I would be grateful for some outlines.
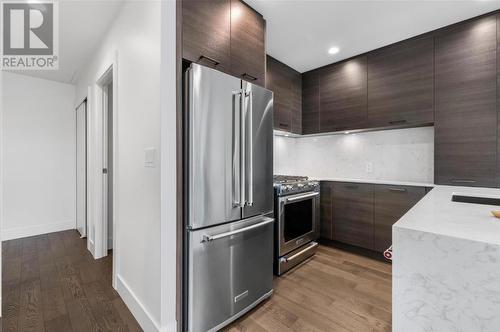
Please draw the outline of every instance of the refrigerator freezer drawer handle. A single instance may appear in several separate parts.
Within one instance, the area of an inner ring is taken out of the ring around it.
[[[253,225],[236,230],[228,232],[218,234],[214,235],[206,235],[208,234],[203,235],[201,243],[207,242],[211,242],[219,239],[231,236],[238,234],[261,227],[274,222],[273,218],[264,217],[264,221],[261,222]]]

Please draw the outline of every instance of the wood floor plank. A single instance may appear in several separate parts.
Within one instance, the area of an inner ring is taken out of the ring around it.
[[[21,289],[20,283],[16,282],[10,282],[2,281],[2,323],[2,332],[14,332],[18,331],[19,320],[20,314],[20,304],[21,296],[20,287]]]
[[[96,281],[84,285],[86,296],[89,302],[89,304],[100,327],[106,331],[126,331],[128,330],[106,294],[104,290],[105,288],[100,281]]]
[[[40,280],[29,280],[21,284],[21,297],[19,319],[19,330],[22,331],[34,331],[32,332],[44,331],[44,324],[40,285]]]
[[[61,288],[59,287],[53,287],[51,288],[44,288],[42,291],[42,299],[44,320],[47,321],[56,319],[62,316],[66,316],[67,312],[66,306]]]
[[[71,322],[68,315],[62,315],[47,321],[45,321],[45,331],[48,332],[72,332],[73,330],[72,325],[71,327]]]
[[[116,311],[120,316],[120,317],[130,332],[138,332],[142,331],[142,330],[136,320],[131,316],[129,311],[122,299],[118,297],[114,299],[113,298],[112,303]]]
[[[136,320],[111,285],[112,273],[112,255],[95,261],[86,246],[86,240],[81,238],[76,231],[72,230],[2,242],[2,274],[3,272],[2,285],[3,294],[1,331],[6,332],[45,331],[63,332],[84,331],[142,331]]]
[[[391,331],[391,265],[381,261],[335,248],[320,245],[314,257],[280,277],[276,277],[274,281],[274,295],[263,305],[258,307],[231,324],[224,330],[231,331],[349,331],[357,332],[372,331]]]
[[[78,332],[98,332],[105,331],[101,328],[100,328],[93,314],[87,299],[85,298],[81,298],[70,301],[66,303],[71,324],[73,331]]]

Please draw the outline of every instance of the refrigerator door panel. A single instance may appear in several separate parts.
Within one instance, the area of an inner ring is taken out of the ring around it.
[[[199,230],[188,231],[189,251],[188,267],[189,271],[188,286],[188,331],[192,332],[218,330],[249,310],[272,293],[273,247],[273,239],[274,219],[266,216],[257,216],[246,220]]]
[[[273,181],[273,93],[269,90],[253,84],[243,81],[244,102],[243,107],[244,120],[243,125],[245,129],[245,147],[243,148],[245,155],[243,167],[244,178],[243,180],[246,205],[243,209],[243,218],[245,218],[272,211],[274,202]]]
[[[187,98],[189,130],[189,177],[188,181],[189,189],[189,216],[188,227],[192,229],[205,227],[241,219],[241,193],[240,150],[241,146],[240,137],[240,122],[242,101],[241,80],[211,69],[193,63],[187,73]]]

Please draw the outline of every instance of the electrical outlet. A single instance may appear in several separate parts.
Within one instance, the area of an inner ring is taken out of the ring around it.
[[[366,172],[368,173],[372,173],[373,171],[373,166],[372,162],[367,162],[366,165]]]

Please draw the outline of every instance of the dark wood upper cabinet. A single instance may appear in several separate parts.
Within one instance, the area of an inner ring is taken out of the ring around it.
[[[302,96],[301,92],[302,88],[301,74],[288,66],[267,55],[266,83],[266,87],[270,90],[274,92],[274,128],[299,134],[302,132]]]
[[[395,223],[419,201],[426,193],[426,188],[422,187],[404,186],[380,185],[376,185],[374,193],[374,250],[382,252],[389,248],[392,244],[392,225]]]
[[[231,37],[231,70],[234,75],[253,83],[263,86],[265,86],[265,65],[266,61],[265,44],[265,21],[261,15],[243,2],[238,0],[231,0],[231,29],[230,33]]]
[[[500,67],[498,64],[500,64],[500,14],[498,14],[497,17],[497,111],[500,105]],[[500,187],[500,116],[497,116],[497,170],[497,174],[496,181],[497,187]]]
[[[320,70],[314,70],[302,74],[302,134],[313,134],[319,132],[320,110],[320,106],[319,101],[320,97],[319,74]]]
[[[353,59],[326,67],[321,70],[320,79],[320,132],[331,132],[352,129],[366,128],[367,110],[367,60],[366,56],[361,56]]]
[[[441,184],[496,187],[497,131],[497,55],[496,16],[488,16],[451,27],[436,34],[435,39],[436,110],[435,119],[435,184]]]
[[[432,124],[434,120],[434,37],[429,35],[400,43],[372,52],[368,54],[368,122],[370,127],[384,127],[396,125],[411,125]]]
[[[332,207],[332,192],[334,184],[331,182],[326,182],[322,181],[320,184],[320,237],[326,239],[333,240]]]
[[[231,18],[230,14],[231,10],[231,5],[230,0],[182,0],[182,54],[183,58],[193,62],[197,62],[220,70],[228,72],[231,67],[230,47],[231,29]]]
[[[332,221],[333,227],[333,239],[337,241],[369,249],[373,249],[373,233],[374,229],[373,220],[374,214],[373,185],[369,184],[347,183],[339,183],[333,184],[333,217]]]

